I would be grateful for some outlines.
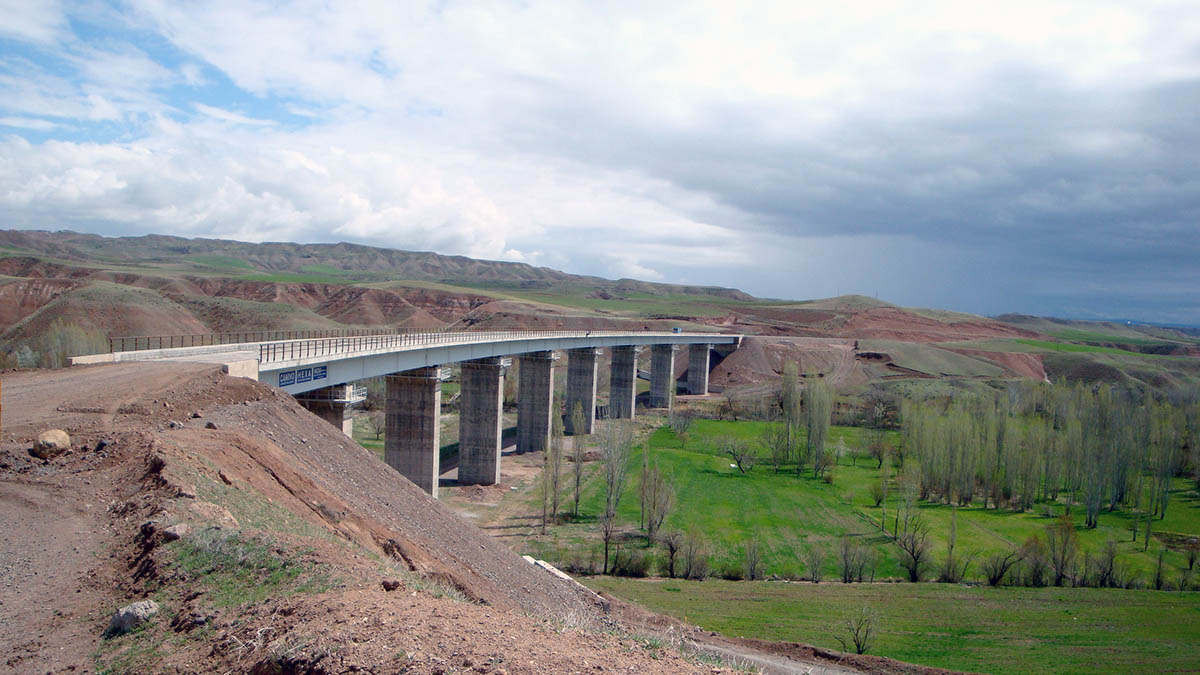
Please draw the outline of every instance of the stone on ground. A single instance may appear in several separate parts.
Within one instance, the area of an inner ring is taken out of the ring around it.
[[[126,633],[158,613],[160,607],[154,600],[143,600],[126,605],[115,612],[110,621],[107,631],[108,635],[117,635]]]
[[[39,435],[35,443],[32,453],[37,457],[43,459],[51,459],[61,454],[70,448],[70,437],[65,431],[58,429],[50,429]]]

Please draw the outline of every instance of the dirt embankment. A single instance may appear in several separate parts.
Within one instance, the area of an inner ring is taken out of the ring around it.
[[[941,321],[899,308],[891,307],[877,307],[849,314],[840,325],[830,326],[833,334],[854,339],[874,339],[926,343],[1001,337],[1016,337],[1037,338],[1040,334],[997,321],[982,318],[972,321]]]
[[[798,374],[816,373],[829,378],[835,386],[850,386],[866,383],[867,375],[861,364],[855,359],[854,341],[840,338],[772,337],[747,336],[743,340],[741,346],[715,367],[710,377],[712,383],[727,387],[741,387],[778,382],[786,362],[796,363]]]
[[[244,672],[270,665],[277,672],[490,672],[553,673],[597,670],[631,672],[710,672],[663,649],[655,651],[622,634],[593,630],[610,622],[594,594],[532,566],[434,500],[286,396],[248,380],[226,377],[207,365],[121,364],[59,371],[7,373],[4,377],[5,416],[0,448],[0,516],[5,547],[0,552],[0,653],[13,671],[91,670],[96,653],[123,655],[140,637],[108,642],[100,636],[114,608],[153,595],[168,609],[141,634],[158,646],[158,656],[140,667],[165,672]],[[212,588],[193,582],[173,564],[173,548],[191,540],[168,544],[158,532],[176,522],[190,522],[194,532],[208,526],[273,538],[278,556],[298,555],[327,571],[334,582],[328,590],[275,597],[238,609],[214,605]],[[72,450],[50,461],[35,460],[26,451],[36,434],[51,426],[72,434]],[[422,589],[425,582],[456,590],[470,601],[439,598]],[[397,577],[388,569],[404,571],[398,591],[385,591],[380,581]]]

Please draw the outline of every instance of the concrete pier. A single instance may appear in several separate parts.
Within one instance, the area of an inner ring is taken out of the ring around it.
[[[651,347],[651,374],[650,407],[670,409],[675,391],[676,384],[674,372],[674,359],[677,346],[670,344],[658,344]]]
[[[499,482],[500,466],[504,378],[501,358],[488,358],[463,362],[461,366],[461,384],[458,480],[462,484],[492,485]]]
[[[611,349],[610,391],[609,414],[612,419],[633,419],[635,415],[636,384],[637,380],[637,358],[640,348],[636,346],[618,346]]]
[[[365,400],[365,391],[360,387],[356,388],[353,384],[342,384],[309,391],[297,396],[296,400],[310,412],[326,421],[343,432],[348,437],[352,437],[352,419],[349,413],[352,405]]]
[[[568,372],[565,402],[566,406],[566,415],[565,432],[571,435],[584,435],[592,433],[595,419],[595,403],[597,386],[598,350],[594,348],[568,349]],[[576,430],[573,418],[577,407],[581,408],[583,413],[583,427]]]
[[[518,383],[518,404],[517,453],[543,451],[549,446],[551,431],[551,415],[558,413],[552,409],[554,385],[553,368],[554,359],[551,350],[523,354],[518,357],[519,368]]]
[[[707,344],[691,344],[689,348],[689,354],[687,382],[688,393],[694,395],[708,395],[709,370],[711,345]]]
[[[386,377],[386,411],[385,462],[434,497],[438,494],[440,431],[441,380],[439,366],[410,370]]]

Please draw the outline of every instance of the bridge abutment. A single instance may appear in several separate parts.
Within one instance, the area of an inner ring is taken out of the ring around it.
[[[651,347],[651,355],[650,407],[670,409],[676,384],[674,372],[674,362],[677,346],[672,344],[658,344]]]
[[[566,395],[566,418],[565,431],[572,435],[584,435],[593,433],[595,417],[595,404],[597,384],[597,360],[598,348],[568,349],[568,371]],[[577,429],[574,413],[577,408],[581,409],[583,414],[583,427]]]
[[[618,346],[611,349],[610,391],[609,414],[612,419],[633,419],[635,415],[635,408],[637,373],[637,357],[640,349],[636,346]]]
[[[461,387],[458,480],[461,484],[491,485],[499,482],[502,428],[503,382],[503,366],[500,358],[487,358],[463,362],[461,366]]]
[[[425,367],[386,376],[386,403],[385,462],[435,498],[438,493],[440,433],[441,367]]]
[[[554,385],[553,370],[553,351],[540,351],[519,355],[518,395],[517,453],[535,452],[544,450],[549,446],[551,430],[551,421]]]
[[[687,384],[688,393],[695,395],[708,395],[709,372],[711,344],[691,344],[689,348],[689,354]]]

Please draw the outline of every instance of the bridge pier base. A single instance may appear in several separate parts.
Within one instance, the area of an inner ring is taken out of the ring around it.
[[[523,354],[518,357],[518,404],[517,453],[543,451],[549,447],[551,431],[551,416],[557,412],[552,409],[554,385],[553,368],[554,359],[551,350]]]
[[[711,344],[692,344],[689,348],[689,354],[687,384],[688,393],[695,395],[704,395],[708,394],[710,356]]]
[[[426,367],[386,376],[386,407],[385,462],[431,495],[437,498],[439,473],[441,380],[439,367]]]
[[[487,358],[463,362],[461,366],[461,385],[458,482],[462,484],[492,485],[499,482],[502,426],[503,385],[504,375],[500,358]]]
[[[614,419],[633,419],[635,415],[635,408],[637,373],[637,358],[640,348],[636,346],[616,346],[611,349],[610,390],[609,416]]]
[[[595,417],[595,407],[597,376],[597,348],[592,348],[568,349],[568,372],[566,394],[566,418],[565,431],[571,435],[584,435],[593,433]],[[583,428],[575,428],[574,412],[578,406],[583,412]]]
[[[650,407],[670,409],[676,384],[674,373],[674,359],[677,346],[672,344],[658,344],[651,347],[651,374]]]

